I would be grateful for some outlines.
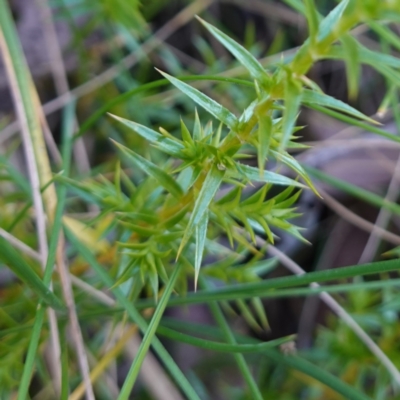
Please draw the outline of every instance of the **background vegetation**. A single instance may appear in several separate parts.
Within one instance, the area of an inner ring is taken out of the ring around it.
[[[398,254],[400,242],[398,193],[400,186],[398,85],[400,81],[400,3],[388,0],[299,1],[156,1],[64,0],[0,1],[0,129],[0,399],[8,399],[280,399],[400,399],[400,347]]]

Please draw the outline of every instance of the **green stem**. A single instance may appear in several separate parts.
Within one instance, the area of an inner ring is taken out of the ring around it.
[[[252,399],[259,400],[263,400],[263,397],[253,376],[249,368],[243,355],[241,354],[233,354],[233,356],[252,394]],[[236,345],[237,343],[235,337],[230,328],[217,302],[211,302],[209,306],[215,320],[221,328],[224,334],[225,338],[230,345]],[[208,289],[209,286],[206,280],[200,275],[199,278],[200,285]]]

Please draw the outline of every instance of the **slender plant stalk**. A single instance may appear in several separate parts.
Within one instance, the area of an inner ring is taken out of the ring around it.
[[[49,165],[44,165],[42,169],[36,162],[36,157],[35,150],[39,144],[44,146],[40,128],[40,124],[35,115],[33,104],[30,94],[31,82],[29,78],[28,70],[19,45],[14,27],[12,24],[12,17],[9,9],[4,0],[0,0],[0,47],[2,52],[10,82],[15,105],[21,125],[21,130],[25,153],[31,185],[34,206],[36,213],[36,220],[39,244],[39,251],[41,258],[41,266],[45,268],[48,251],[44,208],[40,191],[40,186],[41,172],[48,176]],[[61,372],[58,361],[60,356],[59,335],[57,324],[57,318],[54,310],[48,309],[52,349],[50,352],[50,357],[54,379],[54,385],[56,393],[60,393],[61,383]],[[34,332],[32,339],[34,343],[39,337],[39,332]],[[43,316],[39,317],[40,327],[43,320]],[[31,375],[31,371],[27,371],[25,376]],[[43,307],[40,304],[38,311]]]
[[[232,354],[242,374],[251,393],[253,399],[263,400],[263,397],[244,357],[242,354]],[[227,344],[236,345],[237,343],[233,334],[226,320],[220,307],[217,302],[211,302],[209,306],[215,320],[222,330],[224,334],[225,340],[229,343]],[[203,288],[209,289],[210,287],[206,280],[200,275],[200,283]]]

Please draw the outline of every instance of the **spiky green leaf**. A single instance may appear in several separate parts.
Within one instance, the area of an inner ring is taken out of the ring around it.
[[[179,248],[178,255],[179,255],[181,251],[190,238],[194,230],[199,224],[207,210],[214,196],[220,185],[225,174],[225,170],[219,170],[217,166],[213,165],[209,171],[203,184],[199,194],[197,197],[192,213],[185,231]]]
[[[324,18],[320,24],[318,34],[317,41],[322,41],[323,40],[334,31],[335,27],[340,20],[350,0],[343,0]]]
[[[195,229],[195,288],[196,290],[197,286],[198,276],[199,274],[205,245],[207,229],[208,225],[208,212],[206,211],[203,215]]]
[[[114,141],[113,141],[116,146],[132,161],[134,165],[141,169],[146,173],[156,179],[159,183],[163,187],[174,196],[180,198],[184,192],[180,186],[173,178],[160,168],[148,160],[139,155],[126,147]]]
[[[227,35],[212,25],[201,19],[202,18],[196,17],[206,28],[225,48],[229,50],[232,54],[249,72],[253,78],[261,82],[269,82],[269,77],[267,73],[263,67],[253,55],[247,50]]]
[[[166,137],[155,131],[151,129],[132,121],[110,114],[110,116],[138,134],[145,139],[157,146],[161,150],[170,155],[178,158],[182,158],[182,154],[181,150],[184,150],[184,145],[178,142]]]
[[[198,90],[183,82],[163,72],[158,70],[165,78],[169,80],[172,84],[202,107],[220,121],[227,125],[229,128],[234,129],[237,127],[238,121],[234,114],[214,100]]]

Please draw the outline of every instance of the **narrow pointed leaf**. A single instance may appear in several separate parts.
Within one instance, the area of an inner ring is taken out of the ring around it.
[[[320,24],[318,35],[318,41],[324,40],[328,35],[334,31],[336,25],[341,19],[341,17],[347,6],[350,0],[343,0],[326,16]]]
[[[374,124],[378,124],[378,123],[364,114],[347,104],[343,102],[328,95],[305,89],[302,95],[302,103],[311,106],[316,104],[323,107],[327,107],[343,112],[352,116],[369,122]]]
[[[195,120],[193,132],[193,138],[195,141],[199,141],[203,138],[203,134],[201,125],[197,109],[195,109]]]
[[[195,290],[197,287],[197,283],[203,255],[205,244],[207,230],[208,224],[208,212],[206,211],[202,217],[198,225],[195,229],[195,237],[196,241],[195,254]]]
[[[195,228],[198,226],[207,210],[214,196],[220,185],[225,174],[225,172],[218,169],[215,164],[210,170],[203,184],[195,204],[179,248],[178,256],[185,245],[190,238]]]
[[[369,21],[368,24],[376,33],[388,42],[398,50],[400,50],[400,38],[392,31],[386,26],[385,26],[373,21]]]
[[[7,240],[0,236],[0,260],[4,262],[11,270],[15,275],[32,288],[33,291],[49,306],[57,310],[65,310],[61,302],[54,294],[42,281],[27,262],[23,258],[18,251],[13,248],[8,242]]]
[[[278,174],[270,171],[265,171],[262,177],[260,176],[259,169],[247,165],[241,164],[236,164],[239,165],[240,170],[245,176],[248,180],[253,181],[270,183],[279,185],[292,186],[304,188],[305,186],[299,182],[296,181],[283,175]],[[229,175],[235,178],[244,178],[239,172],[233,170],[229,170]]]
[[[227,35],[212,25],[201,19],[202,18],[196,17],[207,29],[225,48],[229,50],[232,54],[249,72],[253,78],[263,82],[269,81],[269,77],[263,67],[253,55],[247,50]]]
[[[282,122],[282,139],[279,147],[279,151],[283,152],[292,135],[293,130],[295,126],[296,121],[298,112],[300,105],[302,92],[300,84],[289,77],[285,83],[285,109]]]
[[[361,71],[361,64],[359,59],[357,42],[355,38],[349,34],[342,36],[341,40],[343,47],[345,58],[346,73],[348,86],[349,98],[353,99],[357,96],[359,87],[359,83]]]
[[[181,145],[176,141],[170,139],[151,129],[132,121],[110,114],[110,116],[138,134],[150,142],[154,144],[161,150],[170,155],[179,158],[183,157],[181,152],[184,148],[183,144]]]
[[[183,141],[189,144],[193,144],[193,140],[190,133],[188,129],[184,123],[182,119],[181,120],[181,133]]]
[[[305,9],[308,26],[309,34],[311,41],[315,41],[318,30],[318,12],[314,2],[314,0],[305,0]]]
[[[114,141],[113,141],[116,146],[126,155],[127,155],[134,164],[136,166],[154,178],[169,192],[174,196],[179,198],[183,194],[183,190],[175,180],[169,175],[157,166],[151,162],[136,153],[124,146]]]
[[[161,71],[158,71],[176,87],[188,96],[207,111],[220,121],[227,125],[230,129],[235,129],[238,123],[238,121],[234,114],[233,114],[227,109],[203,93],[187,84]]]
[[[272,135],[272,118],[268,115],[264,115],[259,117],[258,128],[258,163],[260,176],[262,179],[264,172],[264,168],[270,146],[271,139]]]
[[[270,151],[278,161],[279,160],[294,171],[298,173],[300,177],[302,177],[307,184],[314,193],[316,193],[319,197],[319,195],[313,183],[305,170],[299,163],[297,160],[288,154],[281,154],[274,150]]]

